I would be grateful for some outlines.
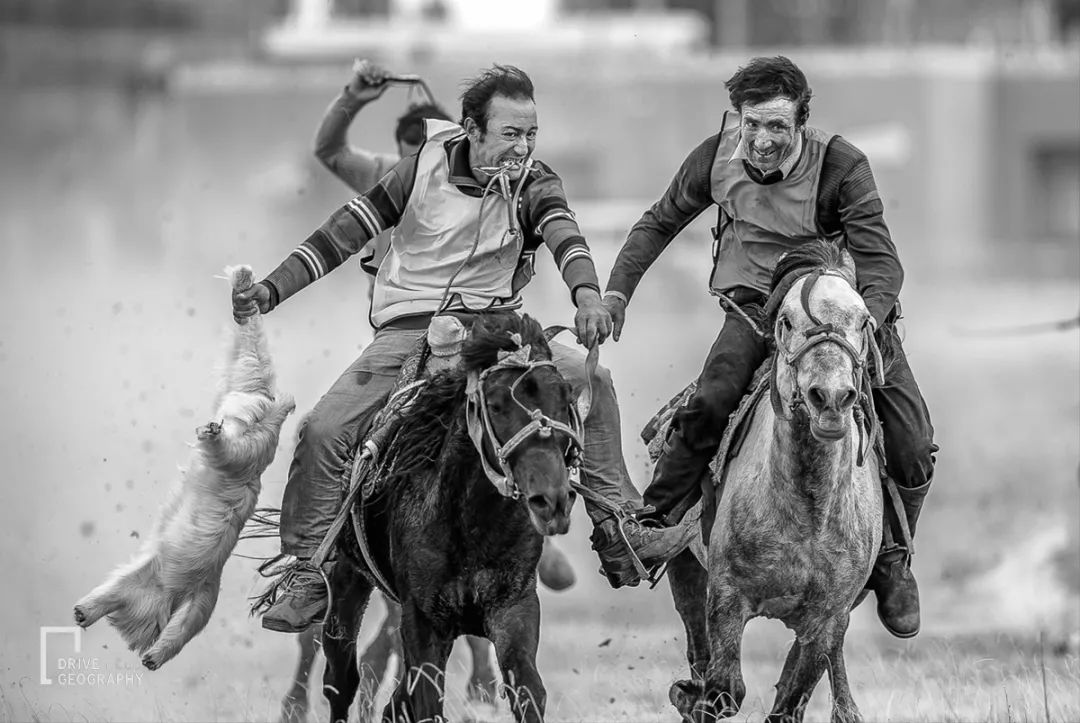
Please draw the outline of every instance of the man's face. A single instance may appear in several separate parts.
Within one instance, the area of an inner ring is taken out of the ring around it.
[[[466,129],[470,142],[470,165],[476,178],[484,183],[491,176],[477,169],[481,167],[497,167],[509,161],[523,161],[533,151],[538,128],[535,104],[532,100],[495,95],[491,100],[488,108],[486,132],[481,133],[479,127],[470,119],[466,119]],[[508,174],[512,180],[520,177],[522,170],[518,169]]]
[[[749,162],[764,174],[776,169],[789,157],[796,147],[796,135],[800,130],[796,125],[797,106],[795,102],[785,97],[778,97],[756,104],[747,103],[742,106],[740,114],[741,130]]]
[[[398,141],[398,154],[400,158],[405,158],[418,152],[420,148],[420,144],[413,144],[406,141]]]

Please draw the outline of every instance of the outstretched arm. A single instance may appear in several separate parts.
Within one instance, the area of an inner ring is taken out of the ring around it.
[[[570,292],[572,301],[577,309],[575,324],[579,341],[589,347],[606,339],[611,329],[610,316],[601,304],[598,278],[590,250],[567,203],[560,178],[548,167],[538,162],[534,177],[525,190],[522,201],[521,218],[527,237],[533,246],[542,243],[548,247]]]
[[[317,130],[314,145],[314,154],[325,167],[359,194],[366,191],[382,178],[398,160],[394,155],[377,153],[348,145],[347,131],[357,113],[369,103],[381,96],[388,86],[384,81],[386,70],[369,61],[361,61],[354,66],[353,74],[349,82],[327,109]]]
[[[714,135],[703,142],[687,156],[663,196],[645,212],[631,230],[614,264],[607,286],[606,294],[617,296],[627,304],[644,273],[680,231],[712,203],[709,185],[711,167],[719,142],[719,135]]]
[[[683,228],[692,221],[712,203],[709,181],[713,162],[719,143],[719,135],[714,135],[704,141],[687,156],[664,194],[640,219],[631,230],[614,264],[607,284],[604,301],[613,319],[613,338],[618,342],[625,319],[625,309],[644,273]]]
[[[396,225],[400,219],[414,183],[417,159],[415,155],[402,160],[373,187],[341,207],[292,252],[267,278],[243,292],[233,292],[233,315],[238,319],[252,315],[256,307],[263,313],[268,313],[283,301],[339,266],[381,232]]]

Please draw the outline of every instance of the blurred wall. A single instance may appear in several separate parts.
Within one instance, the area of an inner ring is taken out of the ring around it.
[[[898,52],[790,52],[807,73],[814,90],[811,124],[847,137],[868,154],[886,204],[886,215],[898,244],[946,266],[970,263],[986,243],[1012,245],[1018,238],[1075,241],[1080,233],[1067,201],[1047,201],[1047,186],[1061,197],[1080,180],[1080,63],[1031,59],[1008,62],[985,52],[936,49]],[[686,153],[718,128],[728,103],[722,83],[748,55],[743,54],[645,63],[607,58],[566,58],[557,63],[528,56],[500,58],[501,62],[517,62],[532,74],[537,85],[541,132],[538,154],[563,176],[572,199],[642,199],[641,207],[661,194]],[[324,108],[347,78],[348,63],[337,66],[187,66],[177,77],[171,100],[186,132],[215,137],[214,153],[236,153],[235,164],[250,164],[252,148],[283,163],[315,164],[309,158],[310,138]],[[454,114],[459,81],[483,65],[480,60],[441,60],[436,64],[387,56],[391,66],[426,76],[435,92]],[[404,91],[394,91],[362,114],[354,129],[353,141],[391,151],[391,121],[404,108]],[[317,203],[323,189],[334,196],[326,211],[342,198],[335,181],[321,171],[312,175]]]

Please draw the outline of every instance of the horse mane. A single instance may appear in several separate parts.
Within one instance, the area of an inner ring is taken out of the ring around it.
[[[517,350],[521,346],[529,345],[531,349],[530,359],[551,359],[551,353],[540,324],[534,319],[527,315],[520,316],[515,313],[499,313],[479,316],[473,325],[469,337],[463,346],[462,355],[462,367],[465,372],[479,372],[495,364],[498,360],[499,352]]]
[[[857,288],[856,271],[850,255],[837,244],[823,239],[801,245],[783,255],[774,268],[766,310],[767,317],[771,326],[775,323],[777,315],[785,297],[797,280],[810,273],[817,271],[829,271],[841,274],[853,287]]]
[[[500,352],[517,350],[520,346],[514,336],[518,334],[522,345],[531,345],[531,358],[550,359],[551,353],[539,323],[527,315],[521,317],[515,313],[494,313],[481,315],[475,321],[463,346],[461,367],[437,373],[423,386],[397,423],[397,429],[383,457],[391,483],[395,484],[404,478],[429,471],[438,466],[450,447],[457,449],[456,440],[466,437],[460,414],[465,402],[467,379],[469,372],[478,373],[496,364]]]

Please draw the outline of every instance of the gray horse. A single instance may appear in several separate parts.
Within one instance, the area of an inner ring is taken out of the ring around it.
[[[806,252],[811,262],[775,285],[774,298],[769,305],[777,349],[768,393],[760,393],[750,412],[740,451],[716,481],[721,490],[706,553],[707,571],[687,550],[670,567],[671,588],[687,633],[691,679],[677,681],[669,695],[686,722],[698,723],[736,714],[746,694],[739,657],[745,623],[758,616],[781,619],[796,634],[781,675],[769,721],[800,721],[811,694],[826,668],[829,672],[833,698],[832,721],[845,723],[861,720],[846,677],[843,646],[851,609],[859,600],[879,547],[882,531],[882,484],[872,443],[875,424],[871,410],[864,406],[869,390],[868,356],[876,350],[869,314],[855,287],[854,268],[845,252],[814,243]]]

